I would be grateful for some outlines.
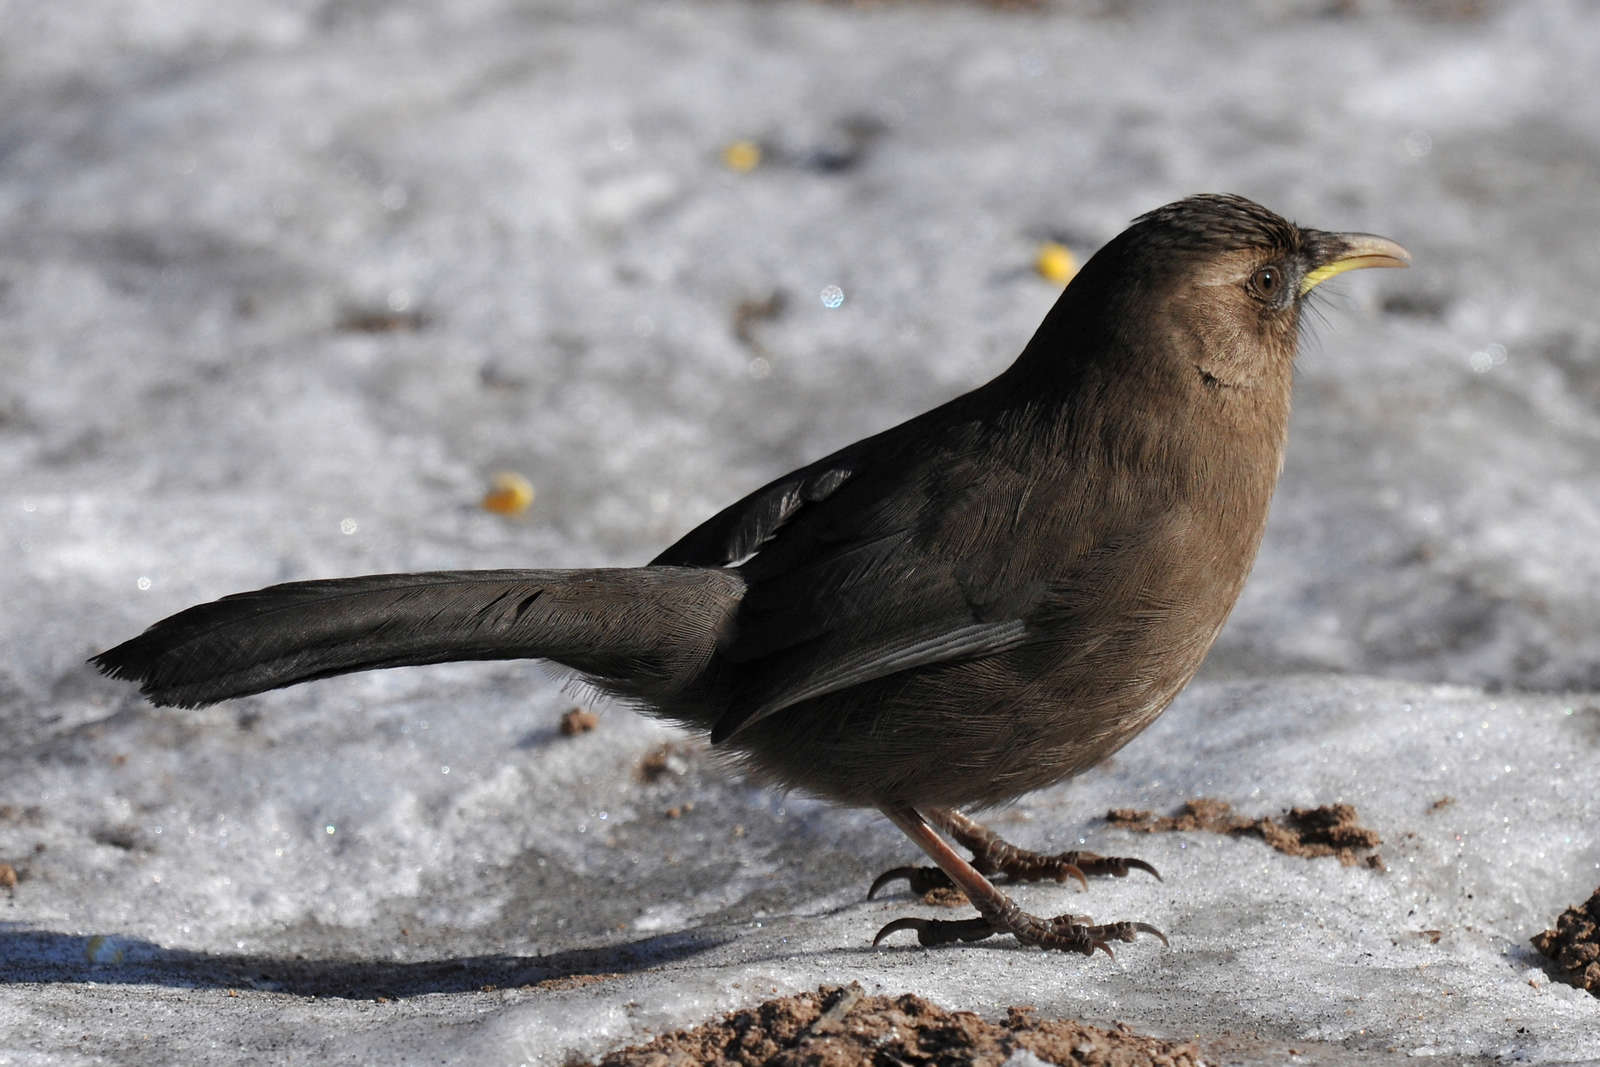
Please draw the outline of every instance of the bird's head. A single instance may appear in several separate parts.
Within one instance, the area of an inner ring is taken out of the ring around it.
[[[1190,197],[1146,213],[1095,255],[1069,287],[1058,308],[1065,322],[1091,326],[1088,349],[1165,376],[1175,374],[1211,388],[1253,388],[1268,384],[1280,392],[1287,389],[1304,304],[1315,287],[1338,274],[1364,267],[1405,267],[1410,255],[1394,241],[1367,233],[1339,233],[1303,228],[1240,196],[1210,194]]]

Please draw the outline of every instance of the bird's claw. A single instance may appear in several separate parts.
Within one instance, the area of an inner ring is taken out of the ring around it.
[[[1076,878],[1082,889],[1088,891],[1088,882],[1085,871],[1078,863],[1068,860],[1063,857],[1060,861],[1041,871],[1038,878],[1034,879],[1021,878],[1013,876],[1013,881],[1043,880],[1047,877],[1052,877],[1057,882],[1064,883],[1070,878]]]
[[[1111,857],[1101,856],[1091,853],[1076,853],[1074,857],[1074,866],[1083,873],[1099,876],[1126,877],[1130,870],[1142,870],[1152,875],[1158,881],[1164,881],[1154,866],[1140,859],[1128,857]]]
[[[907,929],[916,931],[919,944],[926,946],[981,940],[999,932],[988,920],[980,916],[974,919],[962,920],[933,920],[914,917],[903,917],[890,922],[880,929],[873,941],[874,947],[890,934]]]
[[[908,883],[911,893],[921,896],[935,889],[953,888],[953,884],[945,873],[936,867],[925,867],[903,866],[886,871],[875,879],[866,896],[870,901],[880,889],[897,879],[904,878]]]

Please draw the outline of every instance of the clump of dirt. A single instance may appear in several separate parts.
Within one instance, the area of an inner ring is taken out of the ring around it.
[[[571,708],[561,716],[559,723],[560,733],[564,736],[575,736],[592,731],[598,725],[599,719],[595,713],[581,706],[576,706]]]
[[[948,908],[971,907],[970,902],[966,895],[953,886],[935,886],[922,894],[922,902],[928,905]]]
[[[1063,1065],[1197,1067],[1203,1062],[1199,1050],[1191,1044],[1140,1035],[1121,1025],[1109,1030],[1069,1021],[1039,1019],[1031,1007],[1011,1007],[1002,1022],[989,1022],[970,1012],[951,1012],[909,993],[896,997],[866,995],[857,983],[846,987],[823,987],[815,992],[773,999],[752,1008],[736,1011],[698,1028],[662,1035],[649,1043],[612,1052],[599,1062],[601,1067],[674,1067],[704,1064],[777,1067],[854,1067],[861,1064],[888,1065],[971,1064],[999,1067],[1017,1050],[1026,1050],[1048,1062]]]
[[[1568,909],[1558,918],[1556,928],[1546,930],[1531,939],[1533,946],[1556,963],[1557,977],[1562,981],[1600,997],[1600,887],[1586,902]]]
[[[698,753],[698,748],[693,742],[679,741],[668,741],[658,746],[641,758],[635,769],[635,777],[639,782],[649,784],[672,778],[681,778],[688,774]]]
[[[1365,865],[1378,870],[1385,869],[1381,856],[1372,850],[1382,843],[1378,833],[1357,824],[1355,808],[1347,804],[1325,805],[1313,808],[1293,808],[1278,819],[1268,816],[1253,818],[1233,814],[1230,803],[1210,798],[1198,798],[1187,802],[1179,815],[1167,817],[1132,809],[1112,809],[1106,818],[1115,826],[1140,832],[1181,831],[1200,830],[1242,836],[1259,836],[1275,849],[1290,855],[1312,858],[1335,855],[1344,866]]]

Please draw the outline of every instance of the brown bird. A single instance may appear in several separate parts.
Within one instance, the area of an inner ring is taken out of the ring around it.
[[[886,813],[938,866],[888,872],[921,888],[949,880],[973,902],[979,917],[962,921],[895,920],[877,935],[913,928],[924,945],[1011,933],[1024,943],[1088,953],[1155,927],[1027,915],[985,875],[1065,880],[1152,866],[1083,852],[1040,855],[1008,845],[959,811],[995,805],[1089,769],[1150,725],[1195,673],[1235,603],[1255,556],[1284,456],[1294,359],[1306,297],[1320,282],[1353,268],[1406,266],[1406,250],[1382,236],[1303,229],[1239,196],[1199,195],[1144,214],[1083,266],[1012,367],[978,389],[771,482],[698,526],[645,567],[589,570],[502,570],[383,575],[279,585],[187,609],[92,660],[106,674],[135,681],[155,704],[196,706],[344,672],[457,660],[541,658],[562,664],[647,713],[702,731],[762,780]],[[974,853],[964,860],[934,828]]]

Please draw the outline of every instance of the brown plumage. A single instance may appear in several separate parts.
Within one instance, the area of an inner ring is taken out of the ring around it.
[[[1021,855],[954,810],[999,803],[1088,769],[1149,725],[1194,674],[1238,597],[1260,542],[1286,439],[1293,362],[1304,296],[1324,278],[1358,266],[1404,266],[1405,252],[1384,238],[1301,229],[1242,197],[1201,195],[1147,213],[1085,264],[1011,368],[978,389],[770,483],[700,525],[642,569],[511,571],[376,576],[276,586],[188,609],[94,659],[102,671],[137,682],[155,703],[197,705],[347,671],[461,659],[546,657],[654,714],[703,730],[762,778],[849,804],[878,806],[913,837],[977,906],[981,918],[961,923],[901,920],[927,944],[1010,931],[1029,943],[1087,951],[1152,928],[1136,923],[1095,927],[1021,914],[979,871],[1061,877],[1149,866],[1085,854]],[[977,868],[955,855],[928,826],[930,820],[975,851]],[[935,874],[902,872],[923,885]]]

